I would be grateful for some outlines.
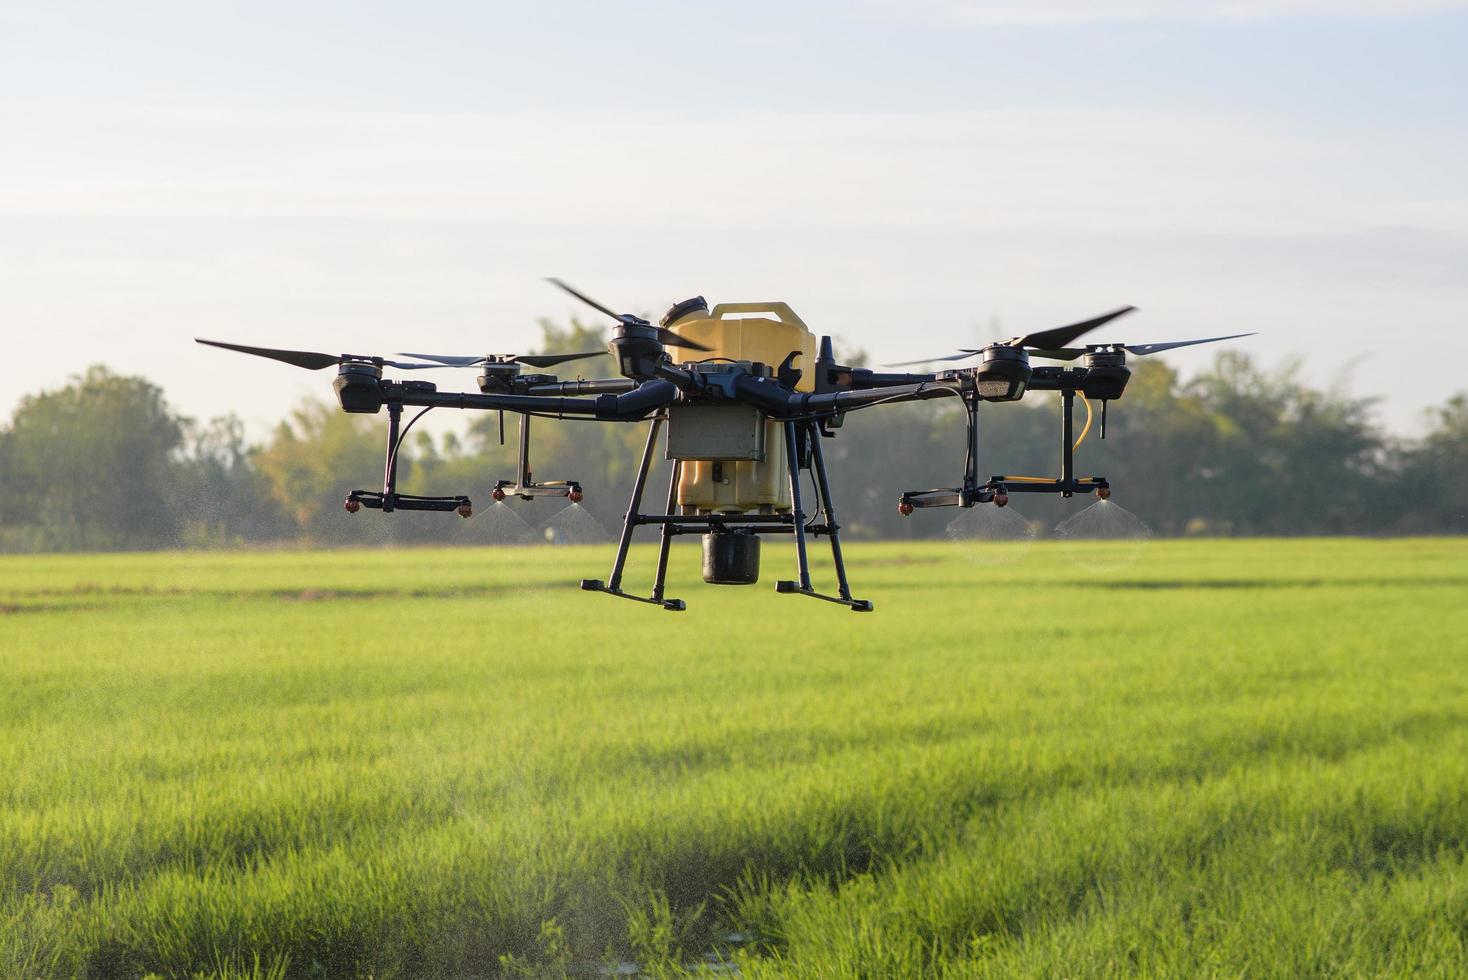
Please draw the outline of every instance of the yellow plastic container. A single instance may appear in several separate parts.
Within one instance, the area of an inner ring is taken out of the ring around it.
[[[814,365],[818,340],[787,304],[780,302],[718,304],[705,316],[693,316],[676,321],[669,328],[680,336],[710,348],[709,352],[697,354],[698,358],[761,362],[776,370],[791,352],[800,352],[793,365],[803,371],[797,390],[805,392],[814,391]],[[765,461],[684,461],[680,474],[677,501],[683,508],[712,512],[789,511],[790,505],[783,424],[767,420]]]

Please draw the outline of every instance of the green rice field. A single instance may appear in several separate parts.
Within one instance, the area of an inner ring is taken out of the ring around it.
[[[683,614],[577,591],[578,578],[605,576],[609,547],[0,557],[0,977],[524,977],[700,974],[751,977],[1468,976],[1468,541],[1303,539],[1259,541],[1157,541],[1124,556],[1105,544],[851,544],[847,553],[857,593],[876,602],[871,616],[772,589],[793,559],[787,542],[767,546],[761,584],[744,588],[701,585],[695,544],[675,548],[670,594],[689,601]]]

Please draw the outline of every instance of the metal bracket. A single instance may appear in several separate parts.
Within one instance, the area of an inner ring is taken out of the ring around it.
[[[380,510],[387,514],[396,510],[442,512],[456,512],[466,519],[472,515],[472,504],[469,497],[463,495],[434,497],[360,490],[352,490],[345,500],[345,509],[351,514],[363,507]]]
[[[522,484],[509,480],[500,480],[495,483],[492,493],[495,500],[501,500],[507,496],[515,496],[527,501],[535,497],[574,497],[574,502],[580,502],[582,491],[581,485],[574,480]]]
[[[517,473],[515,480],[498,480],[493,488],[492,495],[497,502],[508,496],[516,496],[526,501],[539,496],[550,496],[569,497],[573,503],[581,501],[582,489],[577,480],[549,481],[541,484],[534,481],[529,466],[529,432],[530,416],[522,413],[519,419]],[[503,442],[503,413],[501,413],[501,442]]]

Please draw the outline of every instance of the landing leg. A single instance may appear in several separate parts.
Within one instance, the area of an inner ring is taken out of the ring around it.
[[[797,428],[795,423],[787,422],[785,428],[787,459],[798,564],[798,581],[779,580],[776,586],[777,592],[787,594],[801,594],[845,605],[855,611],[872,611],[873,607],[870,601],[852,599],[848,586],[839,542],[838,529],[830,506],[828,481],[826,476],[823,457],[818,441],[812,441],[812,465],[817,472],[817,506],[825,512],[838,579],[839,597],[830,596],[814,591],[811,582],[805,535],[805,515],[803,511],[800,484],[800,455],[797,444]],[[814,425],[807,422],[804,431],[811,440],[819,440],[819,435]]]
[[[797,441],[797,428],[794,422],[785,422],[785,438],[795,540],[797,553],[799,590],[808,592],[812,589],[810,576],[805,529],[806,516],[803,511],[801,495],[799,456]]]
[[[813,422],[807,432],[812,444],[812,458],[821,508],[824,512],[826,529],[830,540],[834,565],[838,582],[838,590],[841,600],[851,604],[854,611],[872,611],[873,607],[869,600],[853,600],[849,586],[839,536],[839,525],[834,513],[828,479],[818,427]]]
[[[582,590],[603,592],[620,597],[659,605],[671,611],[683,611],[686,607],[682,600],[664,600],[660,594],[668,546],[666,525],[660,557],[657,587],[653,596],[645,597],[631,595],[621,591],[621,581],[632,537],[640,517],[640,506],[662,421],[661,416],[655,416],[651,423],[646,444],[632,494],[611,572],[606,583],[592,579],[583,579],[580,584]]]
[[[672,538],[671,525],[665,522],[661,528],[658,562],[652,595],[652,600],[663,602],[666,572]],[[664,514],[670,515],[674,513],[682,461],[673,460],[666,506]],[[681,605],[681,600],[677,600]]]

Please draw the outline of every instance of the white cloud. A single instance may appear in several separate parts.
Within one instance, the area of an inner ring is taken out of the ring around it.
[[[602,230],[633,226],[670,231],[785,227],[1018,229],[1141,234],[1190,233],[1284,235],[1356,230],[1390,214],[1400,224],[1468,234],[1453,180],[1432,181],[1439,134],[1423,134],[1422,145],[1362,144],[1355,137],[1300,133],[1272,119],[1134,110],[1055,109],[913,114],[743,114],[715,120],[653,115],[530,114],[474,115],[152,113],[94,125],[111,130],[115,152],[102,169],[89,156],[0,163],[0,213],[183,217],[297,217],[489,223]]]
[[[53,359],[54,335],[63,331],[86,357],[157,376],[188,410],[204,416],[235,407],[188,339],[195,334],[329,350],[397,350],[406,332],[425,349],[485,342],[507,349],[534,342],[537,315],[565,316],[573,306],[538,280],[561,273],[606,301],[650,312],[693,291],[718,299],[783,297],[817,329],[839,334],[883,359],[974,342],[992,313],[1012,328],[1045,326],[1130,301],[1144,308],[1131,341],[1264,330],[1270,352],[1368,350],[1387,323],[1404,343],[1432,343],[1445,352],[1411,390],[1391,389],[1404,414],[1439,397],[1468,351],[1453,325],[1466,300],[1460,270],[1468,253],[1468,204],[1458,164],[1461,129],[1311,130],[1264,116],[1074,109],[906,114],[751,113],[714,118],[650,114],[425,115],[166,111],[76,121],[42,134],[10,110],[2,121],[23,151],[0,156],[0,321],[8,325],[11,359],[0,367],[0,394],[57,382],[83,365]],[[283,407],[301,379],[263,363],[238,365]],[[56,364],[54,378],[33,375],[35,363]],[[1326,372],[1339,366],[1327,353],[1314,355]]]
[[[1468,8],[1466,0],[1096,0],[941,0],[945,14],[968,23],[989,26],[1064,26],[1116,22],[1187,21],[1252,21],[1307,17],[1407,17]]]

